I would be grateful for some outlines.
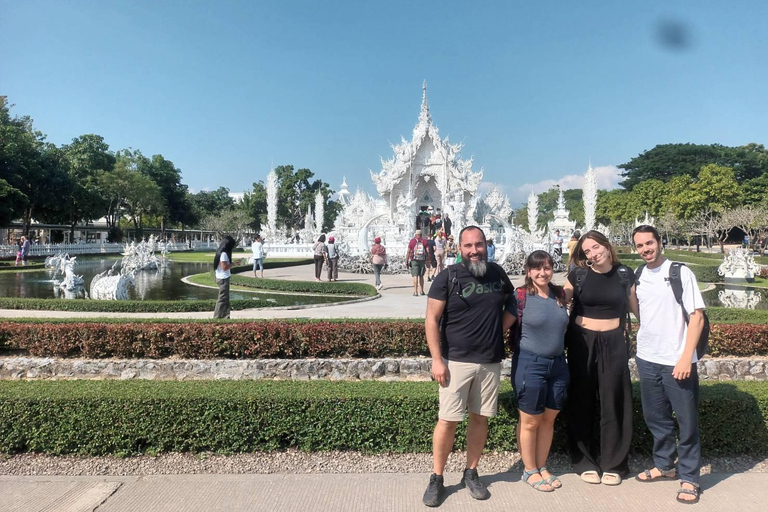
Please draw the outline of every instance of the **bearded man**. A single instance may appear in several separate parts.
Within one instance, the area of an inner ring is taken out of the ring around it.
[[[486,486],[478,477],[477,466],[487,438],[488,418],[496,415],[497,411],[501,361],[505,355],[503,332],[509,329],[516,319],[517,311],[513,286],[503,269],[498,264],[487,262],[486,238],[483,231],[474,225],[460,231],[459,245],[462,261],[447,268],[436,276],[429,291],[425,325],[427,341],[432,359],[432,375],[439,385],[439,418],[433,434],[433,473],[422,500],[425,505],[435,507],[441,504],[445,494],[443,472],[454,442],[456,427],[469,410],[469,422],[467,430],[467,462],[462,481],[473,498],[483,500],[490,496]]]

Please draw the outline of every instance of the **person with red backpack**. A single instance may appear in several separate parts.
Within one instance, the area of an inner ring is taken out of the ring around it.
[[[518,434],[518,447],[524,463],[523,481],[539,491],[550,492],[563,486],[561,481],[547,470],[546,464],[553,437],[555,419],[564,406],[569,384],[569,371],[564,352],[564,339],[569,320],[563,288],[551,283],[554,272],[554,260],[550,254],[542,250],[536,250],[528,256],[525,265],[525,285],[516,290],[517,308],[517,320],[512,329],[513,354],[512,365],[512,383],[517,397],[519,413]]]
[[[653,226],[642,225],[633,230],[633,245],[645,263],[635,271],[637,281],[631,304],[640,324],[637,339],[636,363],[640,379],[643,415],[648,428],[653,437],[653,453],[654,467],[637,475],[636,480],[646,482],[671,480],[679,477],[681,485],[677,492],[677,501],[688,504],[699,502],[700,492],[701,449],[698,419],[698,404],[699,386],[696,362],[704,355],[709,330],[704,304],[694,273],[682,264],[671,262],[661,254],[661,236]],[[679,428],[679,441],[676,437],[675,417]],[[675,469],[675,454],[679,463]]]
[[[422,296],[425,295],[424,286],[424,275],[426,270],[426,266],[428,254],[428,244],[427,240],[423,239],[421,230],[416,230],[414,234],[414,238],[410,240],[406,257],[406,265],[410,267],[411,273],[413,280],[414,291],[413,296],[419,296],[419,288],[420,286]]]

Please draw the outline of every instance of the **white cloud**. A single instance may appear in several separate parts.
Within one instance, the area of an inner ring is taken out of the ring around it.
[[[537,194],[544,192],[558,184],[562,190],[575,189],[583,188],[584,174],[568,174],[557,180],[550,179],[541,181],[534,183],[527,183],[513,189],[508,192],[510,201],[513,205],[526,202],[531,191]],[[610,166],[595,167],[598,189],[611,190],[619,187],[619,182],[623,179],[618,168],[615,166]]]

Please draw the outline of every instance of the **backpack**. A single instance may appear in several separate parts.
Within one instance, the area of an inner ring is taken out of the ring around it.
[[[629,299],[631,292],[631,282],[630,273],[633,271],[625,265],[621,264],[617,268],[620,282],[625,291],[627,298],[626,316],[622,320],[623,325],[621,326],[625,331],[625,339],[629,350],[631,343],[630,337],[631,331],[631,318],[629,308]],[[584,281],[588,273],[588,269],[581,267],[576,267],[572,270],[575,278],[575,289],[580,296]],[[575,317],[575,307],[573,316]]]
[[[669,275],[667,279],[670,283],[676,301],[681,308],[684,320],[687,326],[689,323],[690,317],[683,304],[682,295],[683,297],[683,287],[681,275],[681,267],[685,263],[676,262],[672,262],[669,271]],[[697,359],[700,360],[705,356],[708,349],[708,343],[710,332],[710,323],[706,312],[702,310],[704,324],[696,348]],[[635,270],[636,281],[638,285],[641,274],[646,265],[644,264]]]
[[[519,345],[522,333],[522,323],[523,313],[526,302],[526,298],[528,294],[525,288],[520,287],[516,289],[517,309],[517,319],[510,330],[510,348],[513,353],[519,350]],[[561,299],[564,303],[565,299],[565,293],[563,288],[560,288],[560,293],[557,298]]]
[[[416,243],[413,250],[413,260],[422,261],[426,260],[426,252],[423,243],[422,239],[417,238]]]

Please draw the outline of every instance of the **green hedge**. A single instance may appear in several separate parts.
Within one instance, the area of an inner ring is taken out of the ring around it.
[[[328,382],[278,382],[270,381],[214,382],[33,381],[0,383],[0,452],[122,456],[171,452],[198,452],[237,453],[295,448],[308,451],[353,450],[371,453],[431,452],[432,433],[439,409],[436,383]],[[768,455],[768,383],[741,382],[702,384],[700,402],[701,439],[704,456]],[[516,400],[508,382],[502,384],[498,416],[491,420],[487,448],[490,452],[516,450],[514,431],[517,420]],[[635,453],[648,454],[653,443],[642,419],[638,385],[634,389],[634,434],[632,448]],[[556,424],[553,450],[563,452],[567,435],[562,414]],[[466,438],[465,425],[459,426],[456,447],[464,447]]]
[[[691,257],[705,259],[723,260],[723,254],[719,253],[698,252],[692,251],[675,250],[667,249],[664,254],[673,255],[669,257],[674,259],[678,257]],[[755,256],[755,261],[760,264],[764,265],[768,265],[768,257],[762,256]]]
[[[263,290],[303,293],[334,294],[372,296],[379,294],[373,285],[361,283],[355,283],[303,281],[280,280],[270,279],[263,279],[234,274],[230,277],[232,285],[248,287]]]
[[[88,299],[68,300],[52,298],[42,299],[20,298],[0,298],[0,309],[93,312],[151,313],[174,312],[193,312],[214,311],[216,299],[204,300],[180,300],[176,301],[134,300],[105,301]],[[231,310],[239,310],[266,307],[293,306],[297,304],[297,297],[288,295],[259,293],[259,300],[253,299],[230,300]],[[340,302],[348,299],[330,296],[326,297],[310,296],[302,296],[300,302],[304,304],[314,304]]]
[[[719,265],[710,265],[691,262],[676,258],[670,258],[674,261],[680,261],[687,264],[688,268],[694,273],[698,282],[707,283],[712,283],[721,282],[722,278],[717,272]],[[636,254],[631,255],[620,255],[620,262],[633,269],[633,270],[639,267],[643,262],[642,258]],[[704,263],[709,263],[709,261],[704,261]]]
[[[400,357],[428,355],[423,323],[400,321],[294,322],[268,320],[248,323],[94,323],[56,323],[0,322],[0,348],[24,351],[33,356],[104,358],[163,358],[168,357],[249,359],[258,358],[357,357]],[[768,325],[713,323],[710,338],[710,354],[714,356],[741,356],[768,355]]]

